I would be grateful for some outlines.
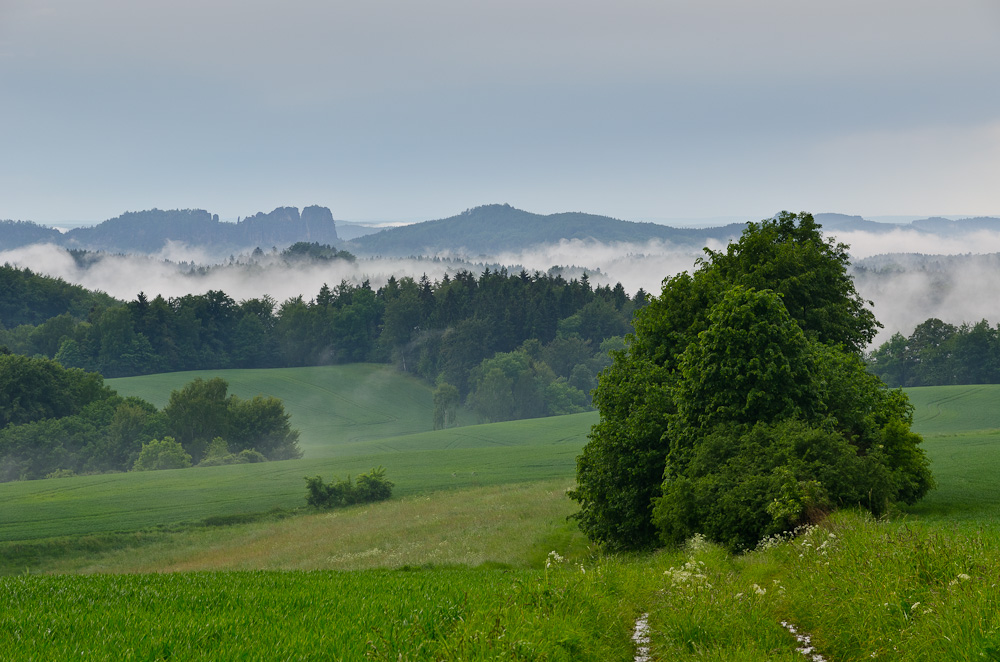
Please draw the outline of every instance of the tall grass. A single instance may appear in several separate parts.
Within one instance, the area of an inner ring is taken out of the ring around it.
[[[9,570],[22,573],[28,566],[32,572],[115,573],[240,570],[355,570],[385,568],[442,566],[540,568],[552,549],[568,558],[584,559],[591,551],[585,539],[568,517],[576,508],[564,492],[571,482],[559,480],[448,491],[326,512],[313,512],[276,520],[266,518],[254,523],[222,527],[190,527],[171,533],[150,532],[145,538],[132,536],[110,539],[106,547],[81,545],[77,553],[65,548],[47,558],[43,548],[35,559],[24,559]]]

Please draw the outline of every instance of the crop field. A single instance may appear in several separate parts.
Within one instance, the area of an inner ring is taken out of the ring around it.
[[[944,386],[907,388],[906,392],[915,408],[915,429],[926,437],[992,430],[1000,430],[1000,385],[976,385],[972,386]]]
[[[560,568],[550,571],[448,569],[431,573],[389,571],[284,573],[258,572],[26,577],[4,579],[0,596],[0,647],[6,659],[163,660],[445,660],[496,659],[595,661],[631,660],[632,597],[624,588],[618,572],[584,574],[573,568]]]
[[[994,523],[1000,521],[1000,487],[995,478],[1000,472],[1000,393],[999,385],[920,387],[906,390],[915,408],[915,430],[924,436],[924,445],[938,486],[923,500],[907,510],[925,520]]]
[[[386,468],[388,478],[396,484],[394,495],[406,496],[448,489],[560,478],[571,480],[575,470],[575,461],[597,414],[585,414],[468,427],[344,445],[341,456],[267,463],[77,477],[0,484],[0,500],[5,504],[0,514],[0,542],[113,531],[126,531],[220,516],[262,512],[278,508],[290,509],[305,505],[305,476],[320,475],[326,480],[358,474],[380,465]]]
[[[403,435],[432,430],[433,405],[431,388],[423,381],[382,364],[350,364],[334,366],[266,369],[177,372],[106,380],[107,384],[122,395],[140,397],[161,408],[167,404],[170,393],[196,378],[209,379],[219,376],[228,382],[230,393],[245,399],[260,395],[277,397],[283,401],[293,426],[301,432],[300,444],[307,459],[335,456],[341,444]],[[474,417],[465,410],[460,410],[458,425],[474,424]]]

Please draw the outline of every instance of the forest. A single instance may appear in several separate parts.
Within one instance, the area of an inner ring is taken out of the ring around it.
[[[438,280],[392,277],[377,290],[367,282],[324,285],[313,298],[294,297],[280,303],[266,296],[237,301],[220,290],[169,298],[140,294],[124,304],[51,278],[6,266],[0,273],[0,285],[6,292],[0,344],[15,353],[54,359],[63,366],[97,372],[108,378],[198,369],[290,367],[362,362],[395,363],[401,370],[418,375],[440,388],[442,426],[448,423],[448,409],[468,401],[485,422],[575,412],[586,409],[599,372],[608,364],[607,350],[620,347],[631,326],[632,313],[648,299],[643,290],[630,297],[621,285],[592,287],[587,276],[566,280],[562,275],[485,269],[479,276],[464,270]],[[351,259],[350,253],[301,242],[284,251],[293,259]],[[43,309],[46,320],[29,312]]]

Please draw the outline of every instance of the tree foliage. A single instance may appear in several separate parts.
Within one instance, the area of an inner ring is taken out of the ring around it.
[[[214,439],[222,438],[233,453],[254,450],[270,460],[298,459],[302,455],[298,445],[299,432],[290,427],[290,417],[285,411],[281,401],[273,397],[256,396],[248,400],[228,394],[228,383],[219,377],[208,380],[197,378],[180,389],[172,392],[168,403],[164,410],[169,430],[198,463],[205,457],[207,448]]]
[[[149,471],[171,469],[180,469],[190,467],[192,458],[185,450],[181,444],[173,438],[168,436],[161,439],[151,441],[143,445],[140,453],[133,467],[133,471]]]
[[[600,377],[594,400],[602,416],[578,461],[577,488],[570,494],[580,502],[579,522],[586,535],[610,548],[636,548],[679,542],[698,531],[735,550],[750,546],[764,536],[793,527],[830,508],[859,505],[879,514],[896,502],[911,503],[933,486],[927,462],[910,427],[912,413],[903,393],[891,390],[866,371],[859,352],[873,336],[878,325],[848,277],[846,246],[824,240],[810,214],[786,214],[748,226],[741,239],[720,252],[710,251],[694,272],[665,280],[661,294],[635,315],[635,332]]]
[[[620,285],[593,287],[586,275],[568,279],[556,271],[549,274],[487,269],[478,275],[463,270],[438,280],[390,277],[385,285],[375,290],[369,282],[323,285],[313,299],[297,296],[280,303],[266,296],[237,301],[220,290],[169,298],[139,294],[125,305],[94,294],[86,308],[54,295],[58,282],[7,267],[13,281],[29,280],[46,286],[32,289],[53,302],[37,306],[43,316],[10,318],[31,323],[0,330],[0,343],[21,354],[54,357],[63,365],[116,377],[162,372],[204,369],[285,367],[369,361],[390,362],[433,383],[444,381],[456,387],[463,402],[470,394],[469,371],[496,354],[513,352],[529,340],[537,340],[543,348],[553,346],[542,360],[569,383],[572,371],[580,364],[590,369],[590,358],[605,339],[628,333],[633,310],[645,303],[645,295],[630,298]],[[313,244],[296,244],[282,255],[285,260],[343,258],[331,248]],[[32,299],[13,288],[9,303],[0,277],[0,323],[6,323],[1,307],[30,309]],[[570,386],[587,394],[597,370],[588,375],[581,369]],[[564,400],[569,393],[557,387],[557,397]]]

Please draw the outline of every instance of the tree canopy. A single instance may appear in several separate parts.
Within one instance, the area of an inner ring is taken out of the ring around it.
[[[796,527],[830,508],[858,505],[879,513],[896,502],[913,503],[933,485],[918,436],[910,432],[911,410],[904,394],[891,390],[867,371],[859,355],[879,326],[847,274],[847,247],[824,239],[811,215],[783,213],[773,219],[749,224],[741,238],[723,251],[708,251],[694,272],[665,279],[661,294],[637,312],[626,348],[613,354],[614,363],[602,373],[593,399],[602,415],[578,461],[577,487],[571,494],[580,504],[579,523],[586,535],[610,548],[627,549],[679,542],[699,532],[735,550],[750,547],[764,536]]]

